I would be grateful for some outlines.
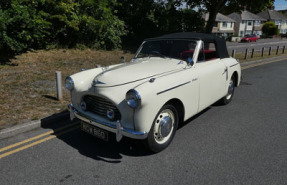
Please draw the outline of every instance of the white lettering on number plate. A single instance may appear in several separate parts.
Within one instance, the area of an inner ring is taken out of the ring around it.
[[[108,132],[105,131],[94,126],[88,124],[84,122],[82,122],[81,125],[81,129],[86,132],[94,136],[107,141],[108,139]]]

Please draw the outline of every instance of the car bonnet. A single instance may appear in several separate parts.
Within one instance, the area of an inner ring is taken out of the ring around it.
[[[166,58],[167,59],[156,57],[146,57],[148,58],[137,59],[137,61],[129,63],[116,67],[110,69],[106,69],[101,73],[95,77],[93,82],[94,86],[101,87],[111,87],[115,86],[124,85],[130,83],[138,82],[144,80],[149,80],[150,78],[154,78],[158,76],[164,75],[175,72],[182,69],[186,66],[186,62],[174,59],[170,59]]]

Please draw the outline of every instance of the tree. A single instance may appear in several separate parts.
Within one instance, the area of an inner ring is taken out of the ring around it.
[[[239,11],[245,8],[243,7],[246,6],[253,9],[252,11],[256,10],[257,11],[261,11],[265,8],[273,4],[274,0],[258,0],[254,1],[248,0],[184,0],[186,3],[192,7],[197,7],[205,9],[209,14],[209,18],[207,22],[205,32],[207,33],[211,33],[212,31],[213,25],[214,25],[217,13],[221,11],[224,7],[230,7],[228,8],[233,10],[231,11]]]
[[[202,32],[203,30],[204,25],[204,21],[201,17],[201,14],[190,8],[183,8],[180,2],[181,1],[172,0],[168,0],[170,1],[164,2],[162,4],[162,10],[160,15],[156,16],[157,21],[161,23],[157,27],[161,30],[161,34],[169,33],[174,32],[183,32],[181,31],[190,32]]]
[[[192,7],[199,6],[203,6],[209,14],[209,18],[207,22],[205,32],[208,33],[212,33],[212,30],[213,26],[215,23],[216,16],[219,11],[225,6],[228,1],[229,0],[186,0],[186,3]]]
[[[113,49],[121,47],[121,37],[126,34],[124,26],[124,22],[119,19],[115,14],[116,1],[96,0],[32,0],[6,0],[0,2],[0,52],[12,55],[32,49],[42,49],[52,46],[73,48],[79,46],[101,49]]]
[[[203,25],[204,27],[204,22],[199,13],[191,9],[183,8],[182,4],[183,0],[136,0],[138,1],[130,0],[118,0],[119,4],[117,8],[119,10],[117,14],[119,18],[125,22],[126,29],[128,30],[128,34],[124,39],[125,45],[134,46],[138,45],[146,38],[160,36],[160,35],[174,32],[189,31],[202,31]]]
[[[230,14],[234,12],[239,12],[245,9],[255,14],[259,13],[263,11],[272,6],[275,0],[258,0],[254,1],[248,0],[236,0],[232,1],[229,1],[227,5],[223,8],[221,12],[224,14]]]
[[[275,24],[275,23],[270,21],[265,23],[264,22],[262,29],[263,34],[267,36],[279,35],[278,34],[278,29]]]
[[[122,20],[124,21],[125,25],[125,29],[127,30],[128,34],[125,36],[123,38],[125,46],[135,46],[139,45],[142,40],[150,37],[157,36],[159,33],[158,25],[164,23],[158,21],[157,17],[161,11],[161,7],[160,3],[157,3],[153,0],[136,0],[138,1],[130,0],[119,0],[116,8],[118,11],[116,15]]]
[[[182,25],[182,29],[183,31],[194,32],[204,32],[204,27],[205,23],[203,18],[202,20],[201,14],[191,9],[183,9],[182,12],[182,21],[181,19]]]
[[[117,48],[121,48],[122,40],[122,36],[126,35],[127,31],[125,29],[123,20],[120,20],[116,14],[118,11],[116,7],[117,5],[116,1],[96,0],[82,0],[80,4],[79,11],[80,16],[81,14],[79,29],[80,31],[77,42],[92,48],[103,49],[107,49],[109,50]]]
[[[0,13],[0,41],[0,50],[7,54],[12,53],[16,53],[24,51],[30,48],[42,48],[48,43],[50,34],[49,29],[52,23],[46,21],[47,15],[45,12],[37,10],[37,9],[33,7],[42,6],[40,1],[27,2],[29,1],[11,1],[10,4],[3,4],[3,10],[1,6]]]

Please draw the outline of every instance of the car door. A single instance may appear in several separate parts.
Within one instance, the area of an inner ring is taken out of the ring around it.
[[[199,86],[199,105],[198,110],[200,111],[204,109],[214,103],[225,95],[226,92],[225,87],[227,75],[227,69],[225,65],[221,60],[222,59],[216,58],[218,59],[214,59],[207,61],[203,61],[196,63],[195,67],[198,73],[199,81],[200,85]]]

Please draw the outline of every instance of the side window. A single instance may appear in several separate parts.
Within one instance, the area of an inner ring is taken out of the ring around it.
[[[193,56],[196,45],[196,42],[194,41],[181,41],[180,45],[185,47],[183,47],[183,48],[179,50],[180,52],[180,53],[178,52],[176,53],[179,53],[179,57],[180,59],[187,60],[188,58],[192,58]]]
[[[198,57],[198,61],[208,61],[213,60],[217,58],[216,49],[215,43],[211,42],[204,42],[204,45],[201,50]]]

